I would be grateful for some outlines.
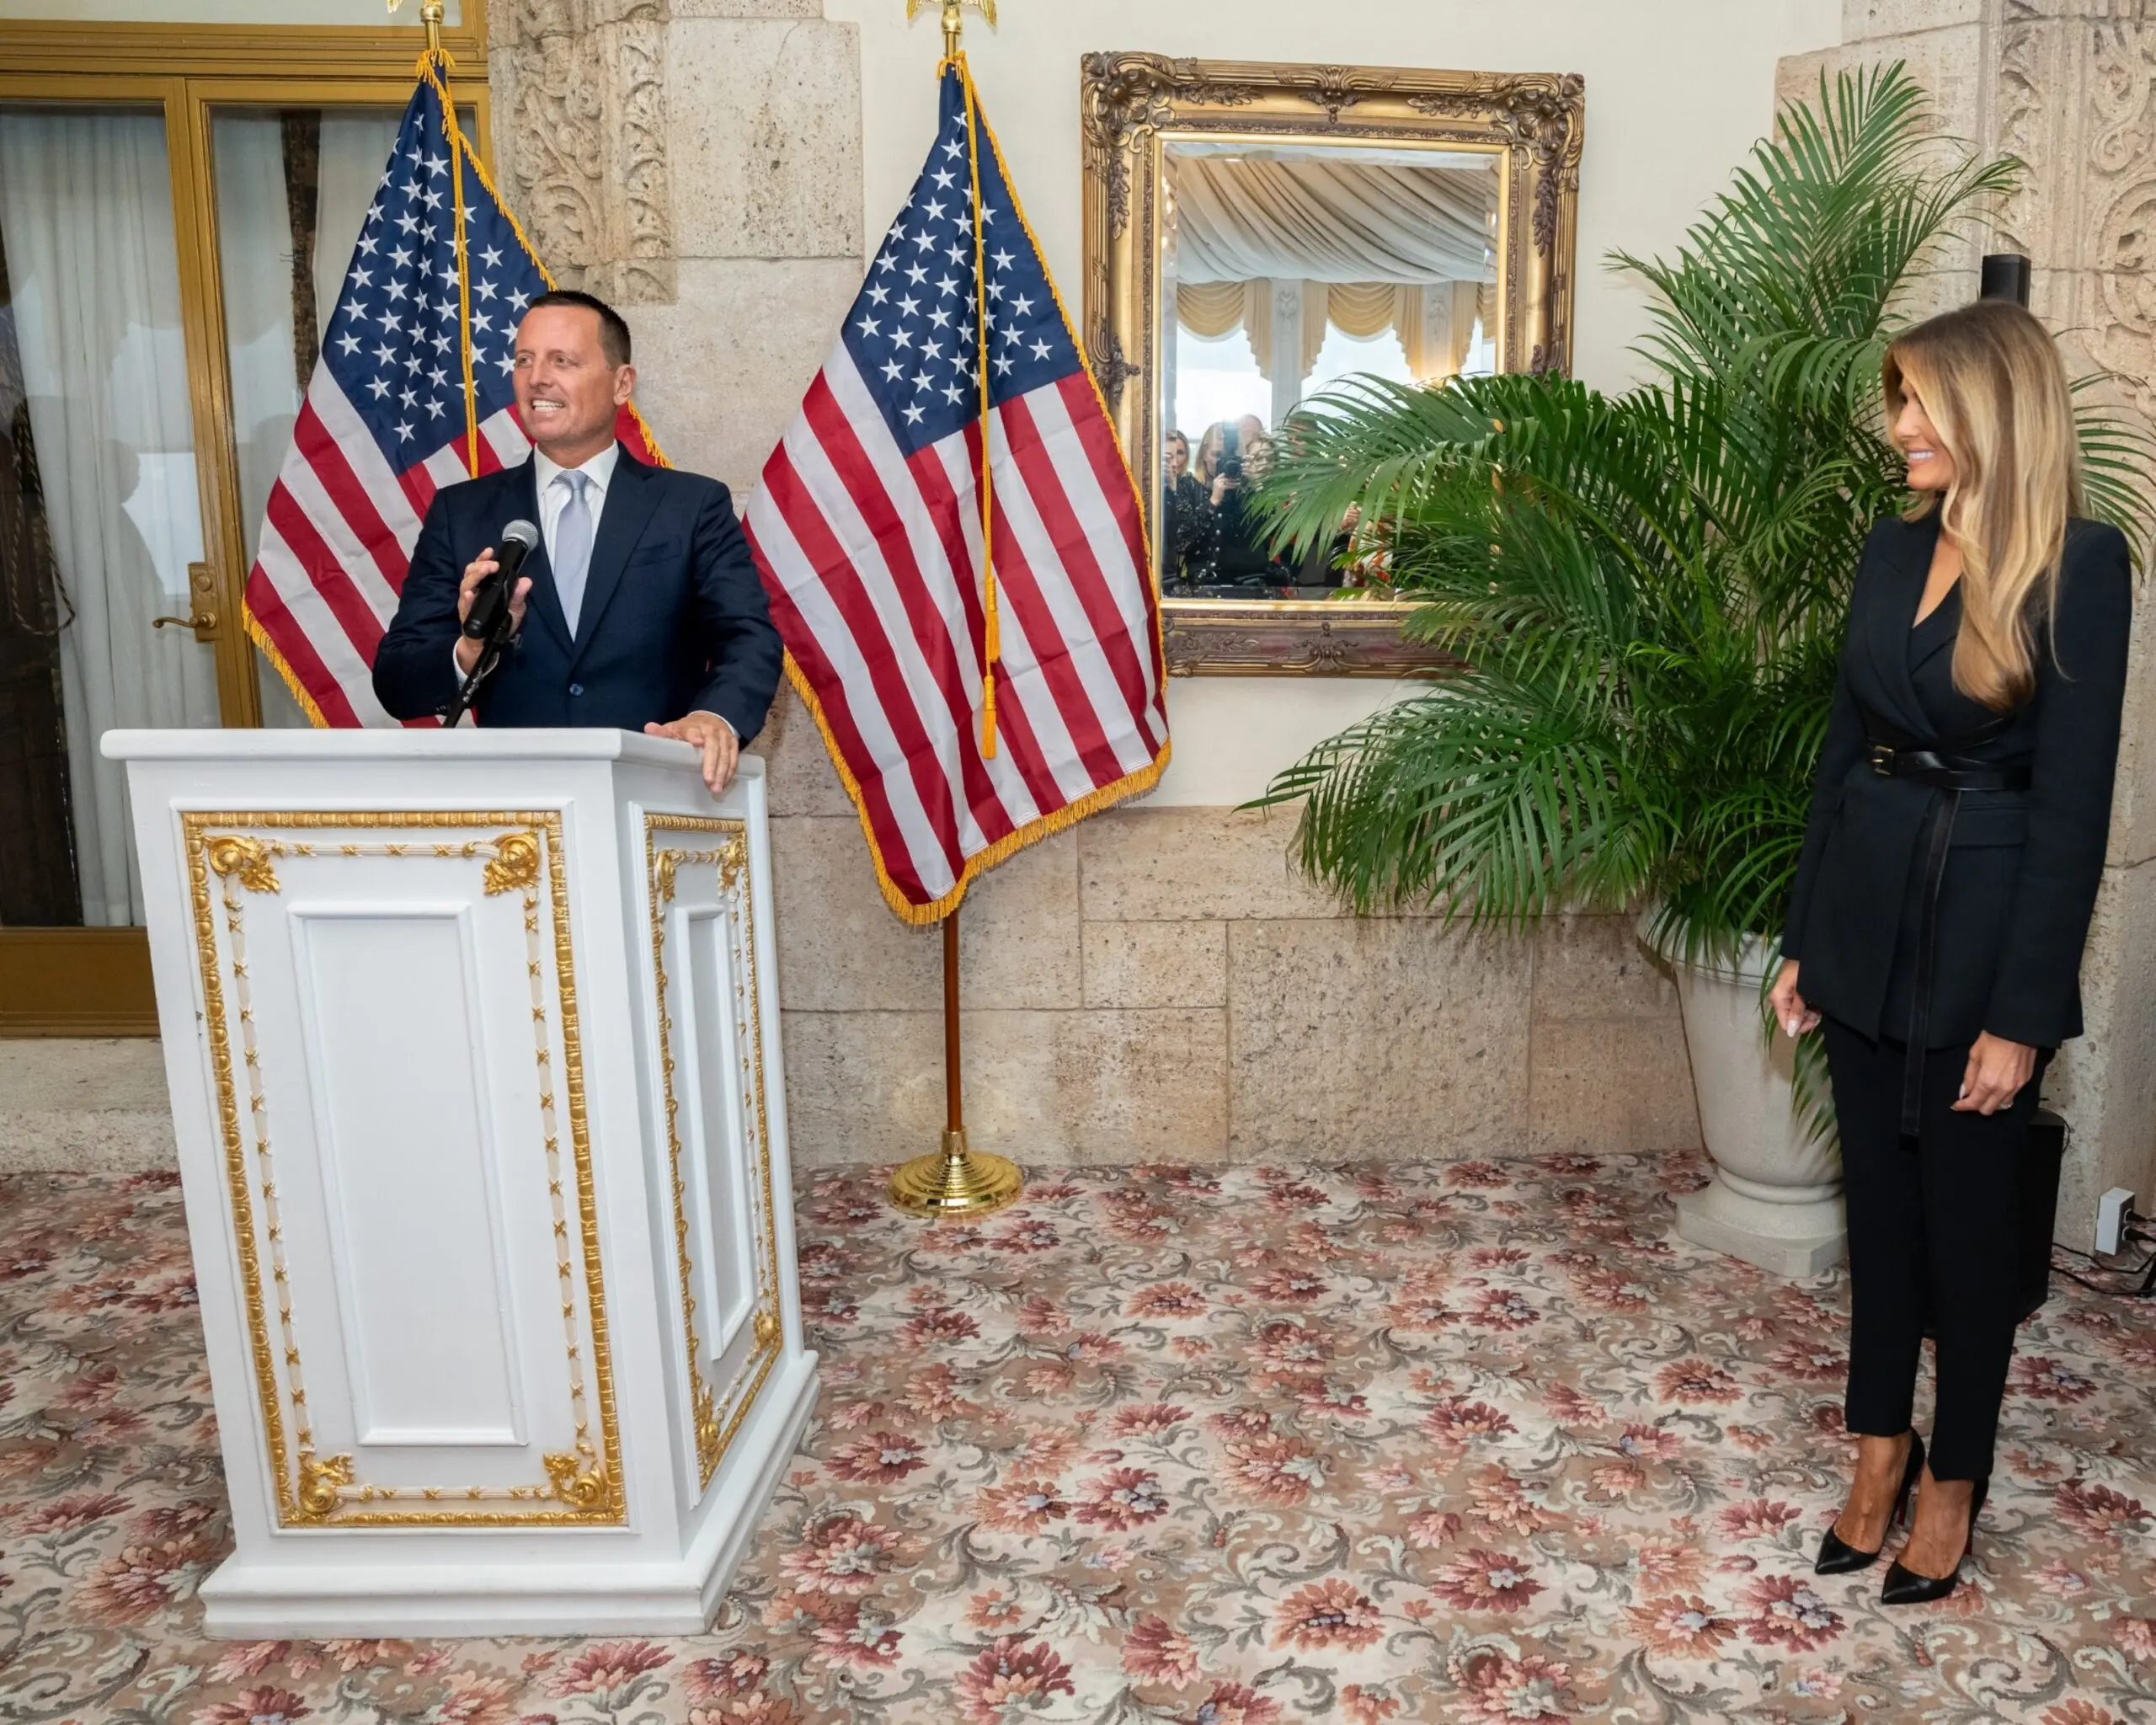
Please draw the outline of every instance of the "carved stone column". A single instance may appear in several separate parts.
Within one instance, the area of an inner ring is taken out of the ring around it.
[[[505,193],[547,265],[563,285],[583,288],[622,306],[672,302],[676,282],[666,118],[667,0],[488,0],[494,150]]]
[[[864,264],[860,53],[857,27],[823,19],[821,0],[488,0],[497,184],[557,280],[601,295],[629,315],[639,374],[638,400],[671,460],[746,492],[797,407],[861,280]]]
[[[2001,0],[1990,72],[1995,79],[1998,146],[2028,164],[2024,186],[2000,213],[1995,247],[2026,253],[2035,262],[2031,307],[2060,335],[2073,371],[2110,373],[2098,399],[2144,432],[2156,428],[2156,8],[2147,0]],[[2144,587],[2137,605],[2107,870],[2083,969],[2088,1034],[2063,1050],[2046,1096],[2075,1130],[2063,1186],[2059,1239],[2087,1248],[2098,1195],[2114,1185],[2133,1188],[2141,1209],[2156,1208],[2156,611]]]

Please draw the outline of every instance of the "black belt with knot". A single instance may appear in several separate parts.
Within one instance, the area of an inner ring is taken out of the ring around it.
[[[1881,777],[1907,779],[1942,792],[1924,861],[1922,917],[1908,1038],[1900,1131],[1904,1149],[1913,1149],[1920,1127],[1923,1079],[1935,963],[1939,900],[1961,797],[1965,793],[2022,792],[2031,784],[2027,762],[1993,763],[1967,758],[1959,752],[2000,734],[2013,719],[2009,713],[1975,732],[1935,747],[1921,746],[1866,713],[1865,716],[1871,771]]]
[[[1929,749],[1896,746],[1872,739],[1868,758],[1873,771],[1881,777],[1907,778],[1946,792],[2025,792],[2031,784],[2031,771],[2026,762],[2000,764],[1983,762]]]

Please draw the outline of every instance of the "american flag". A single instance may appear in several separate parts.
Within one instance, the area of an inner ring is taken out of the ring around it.
[[[461,131],[450,126],[446,88],[430,67],[419,83],[365,220],[279,478],[272,489],[245,595],[249,633],[317,723],[336,726],[393,724],[371,691],[371,667],[381,636],[393,617],[421,521],[437,488],[525,460],[530,446],[512,403],[513,347],[517,322],[530,301],[553,284],[500,203]],[[622,438],[647,462],[662,459],[632,409],[622,410]],[[460,213],[464,269],[459,268]]]
[[[1155,782],[1169,756],[1160,622],[1135,488],[1100,397],[960,61],[945,64],[936,142],[796,420],[769,460],[747,512],[747,529],[788,654],[788,675],[814,713],[862,820],[887,901],[907,921],[930,922],[955,909],[972,877],[1031,841]],[[984,368],[991,462],[983,488]]]

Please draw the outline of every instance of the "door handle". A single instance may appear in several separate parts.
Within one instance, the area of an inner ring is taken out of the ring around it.
[[[191,612],[186,617],[173,616],[161,617],[152,620],[154,629],[173,624],[193,630],[199,643],[214,641],[219,620],[218,614],[207,602],[216,595],[217,585],[215,568],[205,561],[189,563]]]

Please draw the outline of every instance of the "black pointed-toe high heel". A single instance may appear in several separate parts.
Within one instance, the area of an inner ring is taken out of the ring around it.
[[[1823,1536],[1814,1564],[1816,1574],[1835,1575],[1862,1570],[1875,1562],[1884,1547],[1866,1551],[1849,1546],[1831,1526]],[[1924,1449],[1922,1438],[1913,1433],[1903,1476],[1887,1528],[1908,1520],[1912,1495],[1924,1466]]]
[[[1881,1588],[1881,1603],[1884,1605],[1923,1604],[1939,1600],[1952,1594],[1959,1582],[1961,1563],[1973,1550],[1973,1530],[1988,1494],[1988,1477],[1976,1482],[1971,1501],[1968,1532],[1961,1557],[1946,1576],[1936,1578],[1926,1576],[1909,1569],[1897,1560],[1892,1565]]]

